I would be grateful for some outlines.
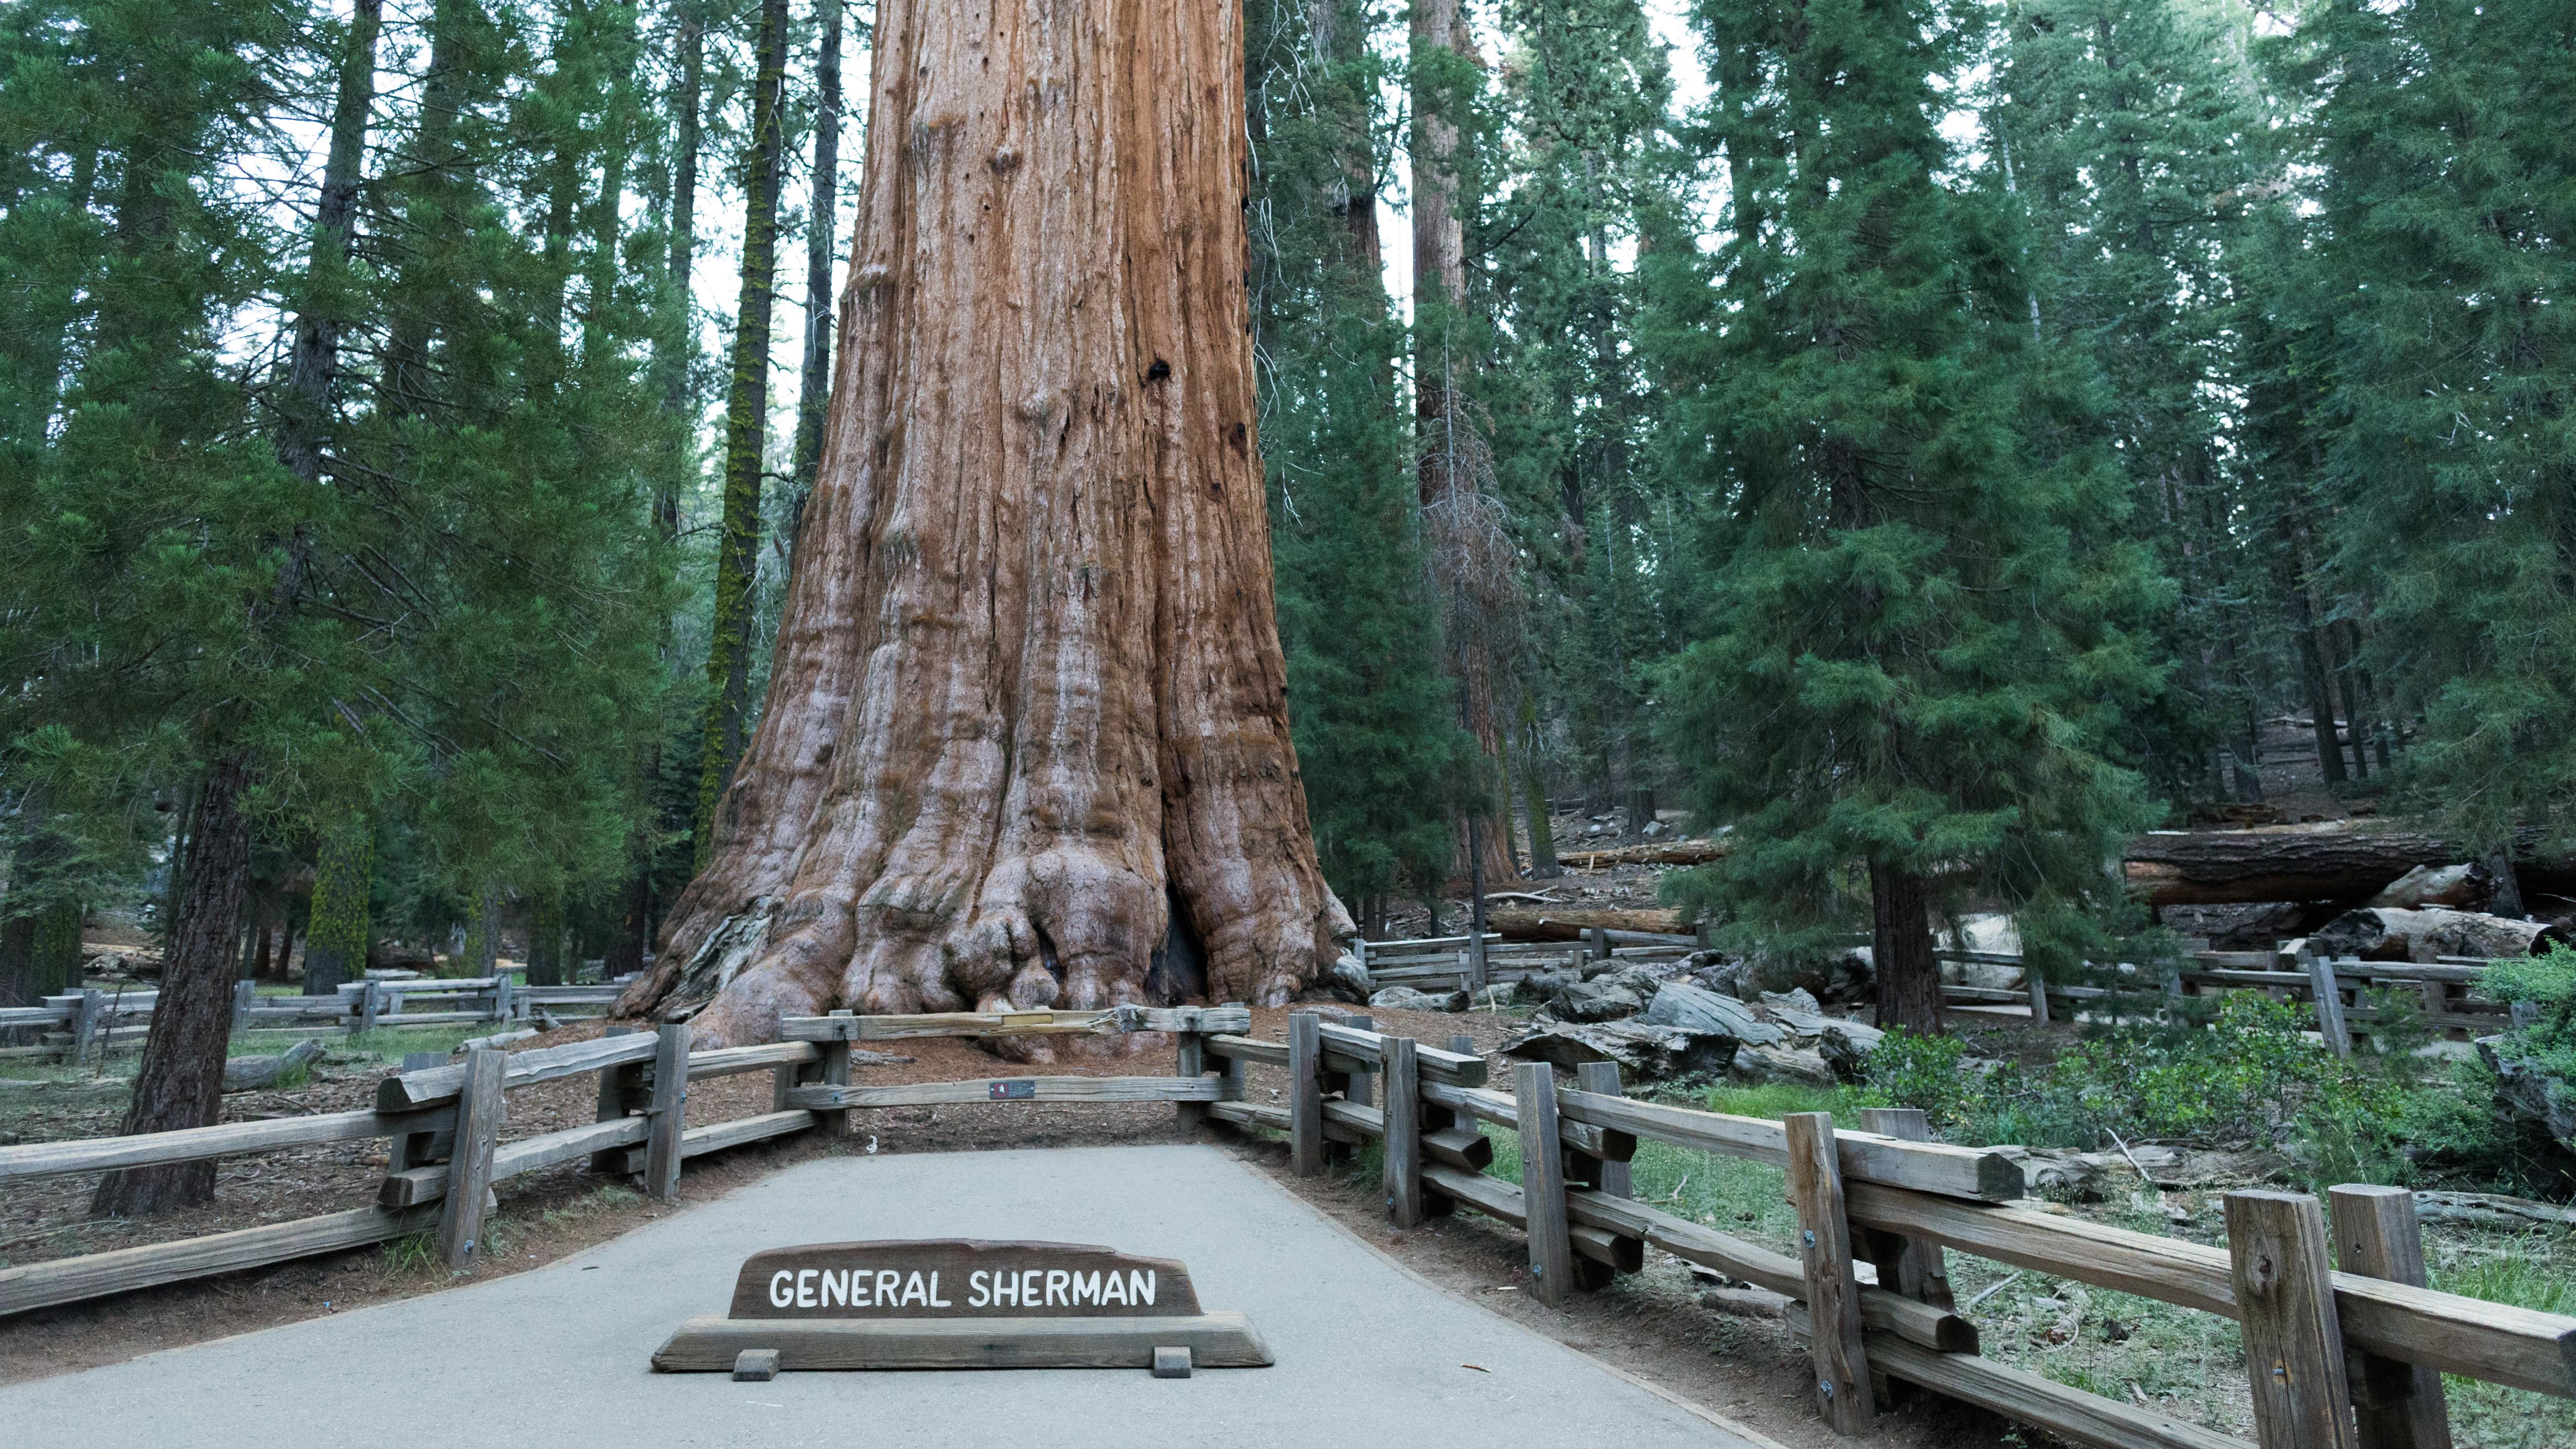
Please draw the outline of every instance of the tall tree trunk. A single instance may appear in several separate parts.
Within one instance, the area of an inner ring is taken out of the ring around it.
[[[784,149],[782,104],[787,26],[786,0],[762,0],[746,184],[748,204],[727,421],[722,527],[718,545],[707,675],[709,697],[702,734],[703,752],[695,825],[696,857],[702,867],[711,858],[718,805],[744,747],[752,650],[753,597],[761,523],[760,500],[765,465],[772,310],[775,296],[776,214]]]
[[[675,114],[674,167],[668,216],[669,236],[665,278],[664,334],[656,347],[655,367],[662,375],[666,410],[686,419],[693,410],[689,372],[696,355],[691,288],[694,262],[694,208],[702,130],[704,51],[703,0],[678,0],[679,83],[671,105]],[[676,496],[665,494],[676,518]]]
[[[1291,742],[1275,620],[1243,275],[1245,155],[1239,10],[1170,0],[1005,0],[990,8],[884,0],[877,19],[863,206],[822,464],[791,574],[766,709],[718,818],[711,860],[673,909],[657,966],[624,1008],[713,1001],[695,1020],[703,1040],[760,1040],[783,1014],[1138,1002],[1175,902],[1206,949],[1210,995],[1277,1005],[1326,970],[1351,924],[1319,872]]]
[[[1377,214],[1376,169],[1368,122],[1369,97],[1357,94],[1336,118],[1342,128],[1336,149],[1340,172],[1325,205],[1342,219],[1348,262],[1370,278],[1383,275],[1382,243]],[[1348,0],[1307,0],[1305,17],[1317,60],[1327,69],[1356,77],[1366,57],[1367,14],[1344,14]]]
[[[670,107],[675,114],[674,155],[665,214],[668,240],[653,365],[662,379],[663,402],[676,454],[657,482],[653,502],[655,532],[665,549],[677,544],[680,485],[690,469],[693,397],[689,374],[696,355],[689,288],[694,264],[694,211],[703,101],[704,25],[699,0],[680,0],[678,23],[678,84]],[[608,979],[643,971],[650,948],[656,901],[656,859],[662,822],[657,807],[641,812],[631,848],[635,866],[625,888],[621,930],[604,955],[603,972]],[[638,767],[646,799],[657,806],[665,799],[661,787],[663,729],[658,721]],[[660,621],[660,655],[668,666],[672,624],[666,612]]]
[[[1883,1028],[1901,1026],[1916,1033],[1933,1034],[1942,1030],[1939,972],[1934,956],[1928,904],[1922,876],[1872,864],[1870,871],[1874,921],[1873,960],[1877,984],[1877,1024]]]
[[[565,926],[562,890],[558,887],[538,889],[529,898],[526,984],[532,986],[565,984],[564,959]]]
[[[337,93],[323,176],[318,195],[303,296],[300,302],[282,406],[284,416],[279,439],[280,460],[301,481],[314,484],[323,474],[322,446],[329,420],[338,359],[340,329],[349,314],[347,252],[360,177],[382,19],[382,0],[356,0],[337,80]]]
[[[2336,709],[2319,631],[2314,624],[2307,588],[2291,568],[2285,568],[2284,588],[2290,608],[2293,644],[2298,658],[2302,684],[2313,718],[2313,729],[2323,780],[2328,784],[2342,784],[2347,778],[2337,727]]]
[[[809,224],[807,229],[806,330],[793,474],[795,505],[789,516],[789,542],[792,547],[819,463],[830,391],[831,343],[834,327],[833,269],[836,239],[838,138],[842,120],[841,64],[843,0],[816,0],[819,41]]]
[[[1491,657],[1499,613],[1496,596],[1505,585],[1499,513],[1484,489],[1490,454],[1473,414],[1461,404],[1476,359],[1462,327],[1466,298],[1461,187],[1457,156],[1462,130],[1451,112],[1463,101],[1447,87],[1459,63],[1480,64],[1456,0],[1414,0],[1411,18],[1414,120],[1410,151],[1413,183],[1414,315],[1413,356],[1419,491],[1435,572],[1451,585],[1450,642],[1465,703],[1462,722],[1489,761],[1502,753]],[[1491,882],[1514,878],[1506,828],[1474,831],[1479,858],[1473,865]],[[1488,823],[1507,818],[1507,810],[1488,800]]]
[[[198,817],[190,839],[183,892],[133,1094],[120,1134],[133,1135],[205,1126],[219,1120],[223,1069],[231,1026],[234,967],[232,945],[238,931],[250,873],[250,823],[241,806],[252,779],[248,763],[238,755],[210,766],[201,785]],[[93,1217],[137,1217],[206,1203],[213,1196],[214,1162],[206,1161],[124,1169],[104,1176],[90,1203]]]
[[[417,171],[405,209],[404,229],[415,247],[441,244],[451,225],[449,199],[460,183],[465,160],[456,138],[464,91],[458,75],[468,56],[469,30],[480,28],[485,19],[476,0],[433,0],[430,22],[432,35],[410,165]],[[397,292],[388,333],[386,359],[388,406],[396,415],[415,415],[428,409],[437,393],[429,351],[442,302],[433,295],[437,284],[408,278]],[[434,273],[435,267],[422,266],[423,274]]]

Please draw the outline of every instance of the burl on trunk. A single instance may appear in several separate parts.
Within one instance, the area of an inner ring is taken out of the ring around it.
[[[627,1009],[704,1007],[699,1040],[765,1039],[783,1014],[1110,1005],[1202,990],[1186,969],[1153,970],[1165,954],[1204,962],[1206,995],[1276,1005],[1323,972],[1352,924],[1318,869],[1289,730],[1275,621],[1247,319],[1240,13],[1230,0],[1000,0],[996,4],[885,0],[878,13],[865,180],[823,459],[797,546],[764,715],[720,811],[711,861],[673,908],[657,966],[626,997]]]

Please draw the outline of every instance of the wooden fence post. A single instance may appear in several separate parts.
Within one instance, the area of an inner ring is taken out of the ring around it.
[[[1875,1421],[1875,1405],[1864,1343],[1859,1288],[1854,1267],[1831,1114],[1797,1113],[1784,1115],[1788,1151],[1787,1188],[1800,1223],[1799,1243],[1810,1328],[1810,1348],[1821,1414],[1836,1433],[1849,1436],[1867,1433]]]
[[[1387,1216],[1395,1226],[1408,1229],[1418,1226],[1424,1217],[1420,1138],[1421,1102],[1415,1039],[1408,1037],[1389,1037],[1384,1043],[1383,1172]]]
[[[1364,1067],[1360,1071],[1344,1074],[1342,1078],[1344,1100],[1356,1105],[1373,1105],[1375,1101],[1371,1072]],[[1374,1017],[1366,1013],[1343,1013],[1342,1025],[1356,1030],[1374,1031]]]
[[[1586,937],[1590,950],[1590,958],[1595,961],[1605,961],[1611,959],[1611,949],[1606,929],[1598,926],[1586,928]]]
[[[2305,1194],[2243,1190],[2224,1195],[2224,1216],[2251,1388],[2257,1439],[2263,1449],[2358,1449],[2344,1349],[2333,1293],[2326,1229],[2317,1199]]]
[[[821,1058],[815,1073],[823,1085],[848,1086],[850,1081],[852,1043],[844,1036],[821,1044]],[[822,1111],[819,1118],[825,1137],[837,1139],[848,1137],[852,1131],[852,1115],[849,1109]],[[833,1018],[852,1018],[853,1011],[843,1009],[828,1013]]]
[[[373,1032],[377,1027],[384,1000],[384,984],[376,979],[365,979],[360,989],[359,1016],[358,1032]]]
[[[1524,1062],[1516,1064],[1514,1082],[1522,1163],[1521,1180],[1530,1266],[1540,1299],[1552,1305],[1560,1304],[1574,1285],[1570,1229],[1565,1196],[1566,1184],[1552,1065],[1544,1062]]]
[[[73,1059],[76,1065],[88,1059],[97,1040],[105,1005],[105,994],[96,988],[84,988],[73,1021]]]
[[[2046,989],[2045,979],[2035,966],[2024,956],[2024,971],[2032,1018],[2035,1024],[2049,1024],[2052,1020]]]
[[[620,1120],[647,1105],[643,1086],[645,1070],[643,1063],[627,1063],[603,1069],[599,1075],[596,1121]],[[591,1172],[613,1178],[624,1176],[628,1148],[620,1146],[593,1153],[590,1159]],[[638,1034],[639,1028],[612,1025],[605,1029],[604,1036],[617,1037]]]
[[[1220,1079],[1220,1100],[1231,1101],[1244,1101],[1246,1087],[1245,1066],[1241,1059],[1230,1057],[1219,1057],[1216,1069]],[[1242,1006],[1243,1002],[1224,1003],[1230,1006]]]
[[[682,1159],[681,1140],[684,1130],[691,1029],[686,1022],[664,1023],[660,1028],[655,1058],[646,1159],[645,1191],[654,1198],[667,1201],[677,1198]]]
[[[1290,1145],[1293,1171],[1300,1176],[1313,1176],[1324,1168],[1324,1148],[1320,1062],[1320,1020],[1313,1012],[1295,1012],[1289,1017],[1290,1073]]]
[[[1936,1239],[1900,1235],[1865,1229],[1861,1238],[1878,1270],[1881,1284],[1914,1299],[1947,1309],[1953,1306],[1942,1247]],[[1920,1142],[1929,1141],[1928,1118],[1924,1110],[1911,1108],[1867,1108],[1860,1113],[1861,1130],[1897,1139]]]
[[[1199,1032],[1185,1031],[1177,1034],[1176,1045],[1175,1076],[1184,1079],[1192,1079],[1206,1074],[1205,1036]],[[1207,1103],[1180,1102],[1175,1104],[1178,1123],[1183,1129],[1197,1129],[1207,1121]]]
[[[487,1046],[467,1052],[466,1076],[459,1102],[455,1144],[450,1160],[448,1183],[437,1230],[440,1253],[451,1270],[468,1267],[481,1243],[494,1154],[505,1111],[504,1085],[507,1053]]]
[[[249,980],[236,981],[234,989],[231,1030],[235,1033],[244,1032],[250,1020],[250,1013],[256,997],[255,983]]]
[[[492,996],[494,1019],[505,1025],[515,1018],[514,983],[510,973],[496,963]]]
[[[1576,1070],[1577,1084],[1581,1091],[1606,1096],[1621,1096],[1624,1090],[1618,1065],[1613,1061],[1582,1063]],[[1622,1198],[1633,1197],[1631,1163],[1594,1159],[1593,1186],[1605,1195]]]
[[[2346,1024],[2339,989],[2330,957],[2320,957],[2303,946],[2297,959],[2308,975],[2314,997],[2319,1029],[2325,1044],[2339,1056],[2350,1056],[2351,1040]]]
[[[2354,1350],[2349,1361],[2359,1440],[2364,1449],[2451,1449],[2452,1438],[2441,1374],[2437,1370]],[[2411,1191],[2402,1188],[2366,1185],[2343,1185],[2330,1188],[2329,1200],[2340,1268],[2344,1272],[2422,1287],[2427,1285],[2421,1238]]]

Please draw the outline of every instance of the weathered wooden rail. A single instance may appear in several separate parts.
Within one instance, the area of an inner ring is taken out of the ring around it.
[[[1952,1250],[2234,1319],[2244,1327],[2260,1449],[2430,1449],[2450,1443],[2439,1374],[2451,1373],[2556,1396],[2576,1397],[2576,1319],[2428,1290],[2410,1193],[2359,1185],[2333,1189],[2333,1242],[2316,1198],[2272,1191],[2228,1194],[2226,1248],[2124,1230],[2023,1207],[2021,1170],[2002,1152],[1929,1143],[1921,1112],[1879,1108],[1848,1132],[1818,1112],[1770,1122],[1635,1100],[1621,1094],[1615,1066],[1594,1063],[1567,1089],[1545,1064],[1518,1064],[1509,1093],[1485,1090],[1466,1037],[1441,1053],[1313,1012],[1295,1015],[1285,1043],[1209,1038],[1203,1049],[1222,1058],[1286,1066],[1291,1088],[1284,1108],[1227,1101],[1210,1110],[1221,1119],[1284,1131],[1295,1170],[1321,1172],[1331,1141],[1381,1140],[1387,1216],[1401,1228],[1464,1205],[1525,1233],[1535,1291],[1550,1304],[1638,1267],[1647,1245],[1783,1295],[1815,1361],[1818,1411],[1842,1434],[1866,1434],[1895,1383],[1943,1393],[2104,1449],[2245,1449],[2243,1442],[2132,1404],[2106,1399],[1981,1357],[1975,1325],[1951,1309],[1943,1251]],[[1644,1139],[1781,1166],[1800,1221],[1801,1252],[1791,1256],[1632,1201],[1625,1163]],[[1481,1172],[1492,1156],[1480,1121],[1519,1135],[1523,1170],[1518,1186]]]
[[[2426,963],[2320,957],[2303,950],[2278,952],[2196,952],[2188,965],[2131,994],[2135,999],[2174,998],[2237,990],[2259,990],[2280,1000],[2307,1002],[2315,1008],[2320,1035],[2337,1050],[2348,1053],[2356,1027],[2364,1031],[2379,1018],[2367,995],[2375,988],[2414,993],[2417,1021],[2437,1033],[2463,1038],[2503,1030],[2510,1020],[2505,1005],[2474,993],[2486,964],[2458,957]],[[2045,983],[2026,975],[2024,985],[2006,988],[1943,983],[1944,1003],[1963,1005],[2028,1005],[2038,1021],[2051,1019],[2050,1004],[2064,1002],[2079,1010],[2112,994],[2104,988]],[[2018,954],[1942,950],[1938,959],[2019,967],[2024,963]]]
[[[332,1142],[390,1138],[388,1165],[373,1206],[229,1233],[0,1269],[0,1316],[371,1244],[433,1229],[444,1260],[461,1268],[475,1256],[496,1182],[582,1158],[604,1175],[637,1179],[656,1198],[673,1198],[686,1159],[809,1129],[844,1134],[851,1109],[991,1101],[1167,1101],[1210,1105],[1240,1091],[1240,1075],[1194,1071],[1169,1077],[1054,1076],[867,1086],[850,1084],[852,1042],[926,1037],[1171,1031],[1186,1044],[1250,1028],[1250,1011],[1239,1006],[1167,1009],[788,1019],[778,1043],[692,1051],[687,1024],[667,1024],[652,1034],[616,1028],[601,1038],[516,1053],[477,1047],[461,1063],[406,1071],[380,1081],[374,1109],[121,1137],[0,1147],[0,1182],[222,1158]],[[531,1138],[502,1142],[509,1091],[594,1073],[600,1079],[595,1122]],[[774,1074],[770,1111],[693,1128],[684,1123],[688,1083],[761,1070]]]
[[[606,1014],[623,988],[621,984],[526,986],[506,972],[480,978],[359,981],[348,983],[331,996],[259,995],[249,981],[235,984],[233,1033],[335,1029],[351,1033],[377,1029],[485,1023],[510,1024],[534,1020],[542,1013],[569,1019]],[[81,1061],[98,1051],[142,1042],[158,999],[158,991],[116,992],[90,988],[46,997],[38,1007],[0,1008],[0,1030],[33,1029],[44,1035],[34,1047],[0,1050],[62,1054]]]

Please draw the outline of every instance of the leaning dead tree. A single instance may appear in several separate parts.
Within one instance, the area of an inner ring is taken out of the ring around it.
[[[1351,922],[1320,876],[1291,740],[1275,620],[1243,272],[1245,153],[1239,11],[1172,0],[1003,1],[990,7],[887,0],[879,11],[860,219],[823,455],[795,558],[764,715],[719,809],[709,862],[672,910],[658,966],[627,995],[627,1009],[694,1010],[701,1040],[759,1040],[782,1014],[1106,1005],[1196,994],[1277,1004],[1327,969]]]

